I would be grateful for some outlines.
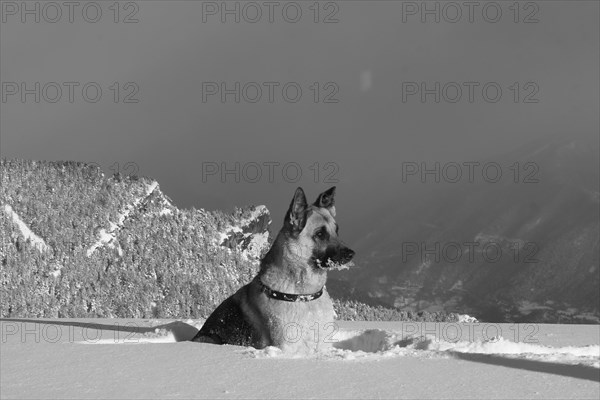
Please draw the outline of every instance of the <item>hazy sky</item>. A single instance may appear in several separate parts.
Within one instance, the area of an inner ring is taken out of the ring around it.
[[[111,165],[132,162],[139,166],[138,174],[157,178],[163,190],[179,207],[230,208],[236,205],[265,204],[273,211],[277,228],[296,186],[302,185],[311,199],[330,186],[325,177],[338,181],[338,220],[353,221],[361,207],[377,206],[384,195],[403,192],[397,177],[402,161],[460,161],[493,157],[545,134],[599,133],[599,1],[549,1],[521,2],[517,12],[513,1],[481,2],[470,11],[462,2],[438,2],[440,22],[434,14],[419,13],[436,7],[436,2],[354,1],[321,2],[317,16],[312,1],[278,2],[273,5],[273,22],[269,22],[269,9],[264,2],[239,2],[239,24],[232,13],[221,23],[220,10],[236,8],[235,2],[151,1],[121,2],[118,16],[112,1],[81,2],[74,9],[71,23],[68,6],[40,1],[39,23],[35,14],[21,13],[35,8],[35,2],[3,2],[0,28],[2,97],[0,130],[2,158],[96,161],[108,172]],[[207,176],[210,167],[234,169],[237,161],[242,169],[239,184],[230,173],[223,182],[218,173]],[[223,101],[209,90],[234,89],[239,81],[239,104],[230,92]],[[292,102],[298,86],[303,91],[297,102]],[[256,168],[260,164],[262,176],[255,184]],[[298,165],[303,177],[293,183]],[[421,100],[421,88],[433,91]],[[103,93],[93,104],[98,86]],[[69,87],[73,88],[73,103],[69,101]],[[269,102],[269,88],[273,88],[273,102]],[[273,182],[269,182],[269,164],[273,172]],[[255,103],[258,87],[263,95]],[[294,24],[298,9],[303,13]],[[22,98],[22,89],[32,91]],[[282,166],[289,162],[286,176]]]

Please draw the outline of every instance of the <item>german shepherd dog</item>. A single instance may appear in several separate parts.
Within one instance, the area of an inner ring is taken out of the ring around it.
[[[338,239],[338,226],[334,219],[336,213],[334,204],[335,186],[322,193],[312,205],[308,205],[303,189],[298,187],[285,216],[283,226],[267,254],[262,258],[257,276],[218,306],[192,340],[198,342],[250,346],[260,349],[270,345],[286,350],[290,349],[314,351],[332,341],[334,312],[332,302],[325,288],[327,269],[336,264],[345,264],[351,261],[354,251],[343,245]]]

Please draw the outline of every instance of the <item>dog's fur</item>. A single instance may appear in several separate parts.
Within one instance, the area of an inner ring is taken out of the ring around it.
[[[283,349],[299,347],[314,350],[328,344],[334,329],[333,323],[334,314],[332,302],[324,287],[330,262],[344,264],[352,259],[354,252],[338,241],[334,202],[335,186],[319,195],[314,204],[308,205],[302,188],[297,189],[285,217],[283,226],[270,249],[261,261],[260,270],[255,278],[218,306],[192,340],[199,342],[252,346],[259,349],[268,346],[276,346]],[[263,290],[263,285],[275,291],[290,294],[314,294],[323,288],[323,294],[317,299],[305,302],[291,302],[269,297]]]

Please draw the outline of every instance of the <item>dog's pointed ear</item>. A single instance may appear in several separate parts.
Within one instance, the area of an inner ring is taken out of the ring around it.
[[[319,195],[317,199],[314,204],[315,206],[328,209],[332,216],[335,217],[335,195],[336,187],[334,186]]]
[[[306,223],[306,218],[307,210],[308,206],[305,194],[302,188],[298,187],[295,192],[294,196],[292,200],[289,208],[286,214],[284,224],[289,226],[292,231],[298,232],[302,231]]]

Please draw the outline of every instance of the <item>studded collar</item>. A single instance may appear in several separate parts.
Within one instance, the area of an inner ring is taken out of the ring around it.
[[[269,297],[278,300],[286,301],[291,302],[306,302],[318,299],[323,293],[325,286],[322,287],[318,292],[311,294],[290,294],[276,291],[272,289],[267,286],[258,278],[258,282],[262,292],[266,294]]]

